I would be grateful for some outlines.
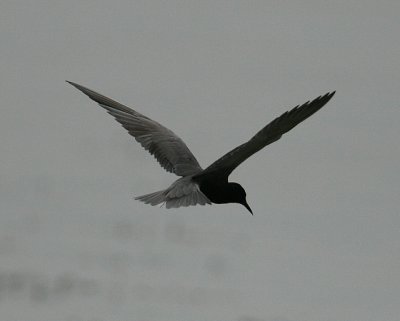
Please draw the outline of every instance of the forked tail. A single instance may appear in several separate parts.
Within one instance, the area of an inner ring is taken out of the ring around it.
[[[145,204],[149,204],[153,206],[164,203],[167,201],[167,196],[168,190],[161,190],[163,191],[159,191],[144,195],[136,197],[135,196],[135,200],[138,200],[144,202]]]
[[[186,176],[177,180],[170,186],[164,190],[155,192],[137,197],[135,199],[154,206],[154,205],[165,204],[166,208],[176,208],[181,207],[192,206],[198,204],[200,205],[211,204],[211,202],[201,191],[198,184],[192,180],[190,176]]]

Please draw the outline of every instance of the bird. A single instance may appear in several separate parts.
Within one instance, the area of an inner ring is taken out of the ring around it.
[[[260,130],[249,140],[233,149],[204,169],[200,165],[183,140],[172,131],[159,123],[136,111],[114,100],[76,83],[67,80],[67,82],[96,102],[115,118],[143,148],[152,154],[161,166],[167,171],[181,176],[166,189],[136,197],[135,199],[151,205],[164,205],[168,209],[198,205],[235,203],[242,204],[253,216],[253,212],[247,202],[245,189],[238,183],[228,181],[229,175],[245,160],[266,146],[278,140],[287,132],[322,108],[334,95],[335,91],[329,92],[283,113]]]

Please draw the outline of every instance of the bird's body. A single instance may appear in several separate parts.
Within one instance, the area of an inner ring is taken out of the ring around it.
[[[209,198],[211,202],[216,204],[233,203],[238,203],[243,205],[253,214],[251,209],[247,203],[246,198],[246,193],[244,189],[241,185],[237,183],[224,181],[219,181],[207,180],[200,183],[200,190]]]
[[[181,177],[165,190],[152,193],[137,197],[136,199],[151,205],[166,204],[166,208],[172,208],[195,205],[234,203],[243,204],[252,214],[252,211],[246,201],[246,192],[240,184],[227,181],[228,177],[234,169],[249,157],[267,145],[272,143],[279,139],[282,135],[313,114],[325,105],[336,92],[328,93],[313,100],[286,112],[263,128],[247,142],[233,149],[203,170],[194,156],[182,140],[170,130],[151,119],[115,101],[85,87],[72,82],[68,82],[95,101],[117,120],[141,145],[153,155],[164,169]]]

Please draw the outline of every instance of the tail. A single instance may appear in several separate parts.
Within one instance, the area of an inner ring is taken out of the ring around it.
[[[149,204],[153,206],[164,203],[167,201],[167,196],[168,190],[161,190],[163,191],[159,191],[144,195],[136,197],[135,196],[135,200],[138,200],[144,202],[145,204]]]

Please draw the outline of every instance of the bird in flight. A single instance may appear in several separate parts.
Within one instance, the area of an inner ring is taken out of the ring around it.
[[[67,81],[101,106],[111,115],[141,144],[143,148],[149,151],[166,171],[182,176],[166,189],[134,198],[150,205],[166,204],[166,208],[176,208],[196,205],[232,203],[242,204],[252,215],[253,213],[246,200],[246,192],[240,184],[228,181],[229,176],[235,168],[252,155],[268,145],[280,139],[282,135],[290,130],[323,107],[334,95],[335,91],[325,94],[285,112],[256,133],[251,139],[228,152],[205,169],[201,167],[195,157],[183,141],[173,132],[159,123],[126,106],[83,86],[73,82]]]

